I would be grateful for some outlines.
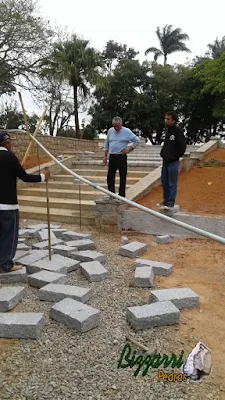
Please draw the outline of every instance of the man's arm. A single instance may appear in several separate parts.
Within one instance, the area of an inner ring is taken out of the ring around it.
[[[183,130],[179,127],[178,128],[176,137],[179,149],[179,155],[181,158],[184,154],[186,150],[187,145],[186,140],[186,136],[185,138]]]
[[[104,145],[105,154],[103,160],[103,162],[106,166],[107,162],[107,159],[109,151],[109,131],[108,131],[106,139]]]
[[[129,142],[132,142],[132,146],[126,147],[128,148],[123,149],[121,153],[123,154],[127,154],[134,150],[140,142],[140,140],[130,129],[129,131]]]
[[[43,182],[50,177],[50,173],[48,172],[38,175],[31,174],[27,174],[26,172],[15,155],[13,153],[13,160],[14,170],[17,177],[19,179],[25,182]]]

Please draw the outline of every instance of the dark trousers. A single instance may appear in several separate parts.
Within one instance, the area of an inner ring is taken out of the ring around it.
[[[177,192],[178,171],[179,165],[179,161],[173,161],[175,162],[167,163],[163,163],[162,170],[161,179],[163,190],[164,205],[170,206],[174,206],[176,198]]]
[[[18,241],[19,219],[19,214],[18,210],[8,210],[6,211],[0,210],[0,267],[6,271],[10,271],[13,266],[13,259],[15,255]]]
[[[126,186],[127,168],[127,156],[125,155],[119,154],[117,155],[110,155],[109,160],[108,174],[107,177],[108,190],[114,193],[115,193],[115,181],[116,171],[119,170],[120,179],[119,194],[121,197],[125,197]]]

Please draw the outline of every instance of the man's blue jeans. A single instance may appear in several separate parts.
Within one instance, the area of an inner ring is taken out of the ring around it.
[[[18,241],[19,219],[19,214],[18,210],[0,210],[0,267],[7,272],[10,272],[13,266],[13,259],[15,255]]]
[[[164,205],[170,206],[174,206],[177,193],[178,170],[179,166],[179,160],[169,163],[163,163],[162,170],[161,179],[163,190]]]

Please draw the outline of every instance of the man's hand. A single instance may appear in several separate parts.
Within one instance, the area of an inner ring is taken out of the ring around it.
[[[106,155],[103,159],[103,164],[106,165],[107,163],[107,157]]]
[[[124,155],[129,153],[130,151],[130,149],[128,148],[126,148],[122,150],[121,153],[122,154]]]
[[[50,179],[50,170],[45,169],[44,173],[45,177],[45,179],[46,181]]]

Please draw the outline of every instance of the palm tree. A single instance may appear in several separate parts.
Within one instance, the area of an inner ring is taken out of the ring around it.
[[[167,56],[172,53],[181,51],[184,52],[191,52],[186,46],[184,42],[184,41],[189,40],[189,36],[185,33],[182,33],[182,30],[179,28],[175,29],[174,30],[172,25],[166,25],[165,27],[161,29],[162,28],[157,27],[156,34],[159,40],[160,45],[159,49],[155,47],[151,47],[146,50],[145,55],[149,54],[150,52],[154,53],[154,61],[157,62],[158,58],[161,56],[165,57],[164,58],[164,65],[168,64],[167,63]]]
[[[89,46],[89,41],[80,38],[73,34],[70,39],[62,43],[55,44],[53,52],[49,58],[43,63],[47,68],[43,70],[43,75],[56,74],[64,81],[68,81],[69,84],[73,89],[74,113],[75,119],[76,137],[80,137],[80,131],[78,111],[78,96],[81,95],[85,100],[90,92],[91,85],[95,85],[101,83],[101,77],[99,70],[102,65],[102,60],[98,52]]]
[[[219,57],[225,50],[225,36],[220,40],[219,41],[217,37],[213,44],[210,44],[206,47],[208,47],[209,51],[207,54],[207,55],[211,55],[212,58],[215,59]]]

